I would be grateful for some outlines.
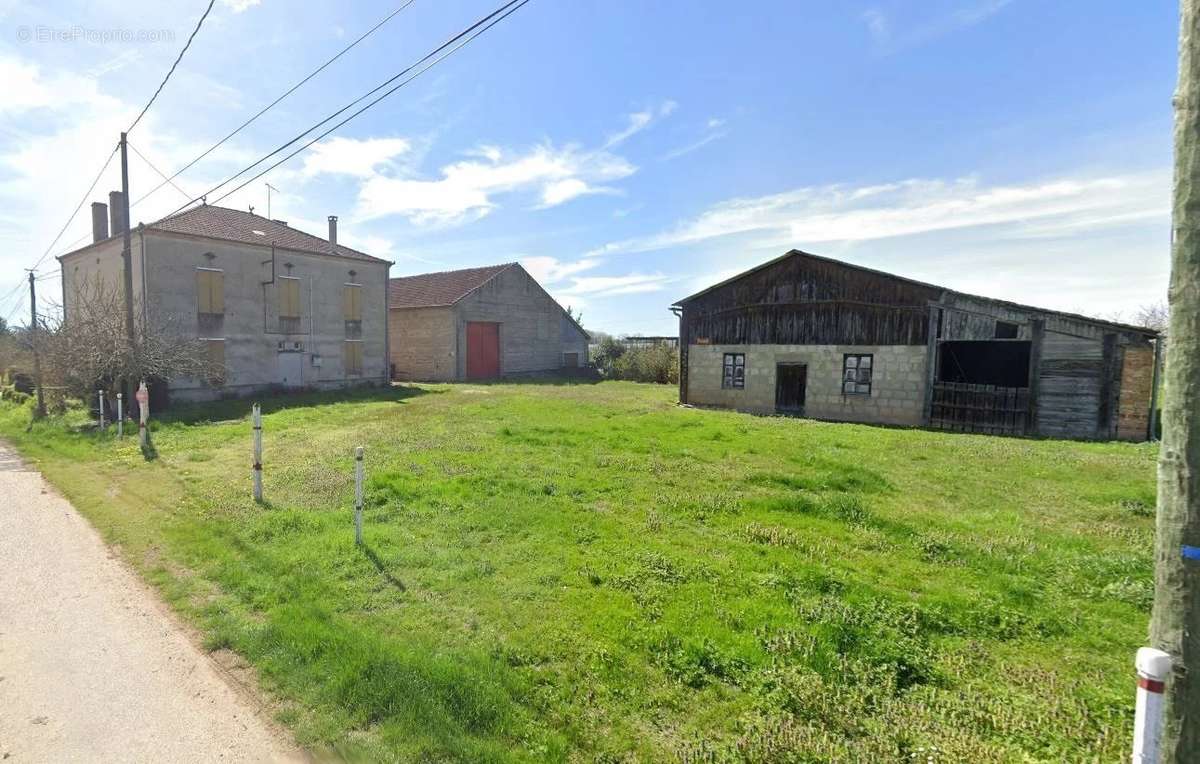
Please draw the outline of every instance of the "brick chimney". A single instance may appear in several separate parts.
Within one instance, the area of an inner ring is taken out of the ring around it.
[[[328,216],[328,239],[331,253],[337,254],[337,226],[338,218],[335,214]]]
[[[92,224],[93,243],[101,241],[108,238],[109,234],[108,217],[108,206],[101,202],[93,202],[91,206]]]
[[[118,191],[111,191],[109,194],[109,207],[110,233],[114,236],[122,234],[127,229],[127,222],[124,218],[124,200],[122,192]]]

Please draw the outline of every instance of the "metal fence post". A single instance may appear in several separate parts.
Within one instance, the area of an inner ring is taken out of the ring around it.
[[[1159,741],[1163,719],[1163,695],[1166,680],[1171,671],[1172,659],[1168,653],[1154,648],[1143,647],[1138,649],[1135,662],[1138,684],[1136,695],[1134,739],[1132,753],[1132,764],[1157,764],[1159,760]]]
[[[117,405],[117,431],[118,437],[123,437],[123,394],[119,391],[116,395]]]
[[[364,463],[363,465],[364,448],[360,446],[356,448],[355,459],[355,544],[360,546],[363,544],[362,533],[363,489]]]
[[[261,407],[256,402],[252,409],[253,437],[253,497],[256,502],[262,502],[263,498],[262,479],[262,428]]]
[[[149,394],[144,380],[140,384],[135,396],[138,403],[139,413],[139,431],[140,447],[145,450],[148,444]]]
[[[99,430],[103,432],[106,426],[105,417],[105,401],[104,390],[102,389],[97,392],[98,400]]]

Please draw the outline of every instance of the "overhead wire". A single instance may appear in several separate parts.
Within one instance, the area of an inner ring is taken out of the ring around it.
[[[43,254],[33,265],[32,270],[36,270],[48,256],[80,210],[90,196],[117,152],[119,146],[116,146],[110,154],[92,182],[64,224]]]
[[[169,80],[207,18],[213,7],[215,0],[209,0],[208,5],[173,63],[164,78],[147,103],[125,132],[130,133],[150,108]]]

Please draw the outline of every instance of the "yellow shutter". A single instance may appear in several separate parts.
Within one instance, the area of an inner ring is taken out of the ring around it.
[[[224,314],[223,277],[223,273],[218,271],[202,270],[197,270],[197,312],[204,314]]]
[[[349,321],[361,321],[362,317],[361,304],[361,287],[357,286],[347,285],[344,288],[344,320]]]
[[[362,342],[348,341],[344,343],[345,349],[345,371],[347,375],[362,375]]]
[[[224,381],[225,377],[225,342],[222,340],[207,340],[208,361],[210,365],[210,379],[215,383],[220,383]]]
[[[279,316],[282,318],[300,318],[299,279],[281,279],[279,297],[280,301],[279,308]]]

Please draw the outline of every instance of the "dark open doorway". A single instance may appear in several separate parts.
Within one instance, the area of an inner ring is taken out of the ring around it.
[[[776,409],[777,413],[799,416],[804,415],[807,375],[807,365],[798,363],[778,363],[776,371]]]

